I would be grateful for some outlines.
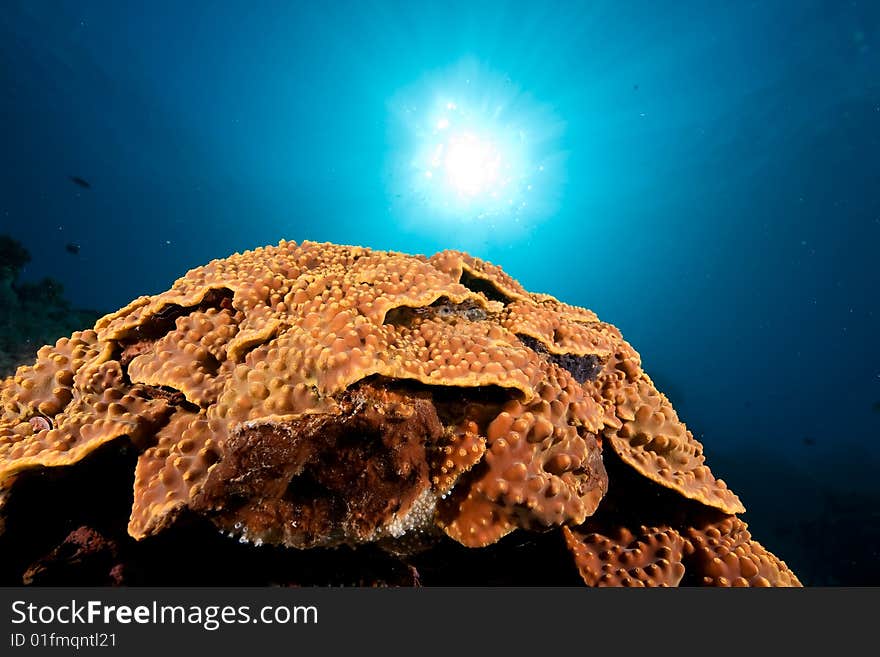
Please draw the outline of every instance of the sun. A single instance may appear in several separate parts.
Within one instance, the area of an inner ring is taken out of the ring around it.
[[[514,191],[509,187],[516,178],[521,167],[521,153],[504,140],[503,135],[483,122],[476,121],[461,108],[459,103],[449,101],[444,104],[440,117],[433,121],[434,129],[425,135],[417,156],[417,166],[422,169],[429,188],[438,201],[456,202],[460,210],[469,206],[480,207],[485,216],[488,206],[499,205],[507,191]]]
[[[510,81],[510,77],[493,74],[473,61],[456,67],[451,71],[432,76],[397,95],[391,102],[389,190],[394,201],[392,210],[420,230],[460,225],[467,228],[468,234],[489,237],[500,228],[533,224],[553,212],[558,205],[564,174],[559,138],[564,124],[545,105],[538,103]]]

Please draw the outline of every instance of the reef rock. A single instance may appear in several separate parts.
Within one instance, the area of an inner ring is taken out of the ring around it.
[[[503,544],[511,532],[536,541],[551,535],[588,585],[799,585],[794,573],[752,538],[737,515],[745,511],[739,499],[705,464],[703,449],[641,367],[639,356],[615,328],[589,311],[525,289],[496,266],[454,250],[428,257],[339,245],[281,242],[194,268],[163,294],[141,297],[87,329],[39,350],[35,363],[22,367],[0,387],[0,499],[26,498],[38,486],[18,484],[30,474],[64,470],[89,461],[107,445],[124,442],[136,458],[127,541],[144,546],[195,517],[242,542],[295,553],[332,548],[353,551],[378,549],[405,561],[451,545],[473,556]],[[10,522],[3,540],[14,546],[18,539]]]

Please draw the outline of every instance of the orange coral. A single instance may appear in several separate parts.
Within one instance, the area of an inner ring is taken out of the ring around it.
[[[563,528],[567,545],[573,554],[580,573],[586,583],[593,586],[676,586],[687,576],[693,583],[709,586],[800,586],[799,580],[784,563],[751,538],[745,523],[735,517],[727,517],[681,531],[670,527],[658,528],[641,527],[636,533],[624,527],[618,527],[608,536],[595,532],[585,532]]]
[[[439,442],[435,449],[434,462],[431,469],[433,474],[432,483],[439,495],[444,496],[451,490],[460,476],[481,461],[486,450],[486,439],[480,435],[477,423],[473,419],[462,420],[459,425],[451,428],[444,439]]]
[[[279,543],[300,548],[324,545],[403,542],[413,535],[438,542],[450,538],[467,547],[489,546],[514,530],[540,531],[561,527],[587,584],[677,584],[686,568],[702,574],[710,584],[797,583],[786,567],[754,542],[734,515],[744,510],[738,498],[706,466],[702,448],[643,370],[638,355],[615,328],[602,322],[591,312],[527,290],[497,266],[457,251],[445,251],[429,258],[339,245],[281,242],[194,268],[162,294],[141,297],[82,332],[40,350],[34,365],[22,368],[0,386],[0,500],[5,500],[22,471],[75,464],[105,443],[127,436],[138,451],[129,534],[141,540],[163,531],[185,510],[207,517],[223,530],[248,541]],[[623,519],[604,534],[588,525],[591,517],[609,507],[607,463],[613,453],[640,480],[676,495],[681,509],[704,508],[722,514],[715,525],[683,522],[631,530]]]
[[[448,535],[469,547],[481,547],[494,542],[517,527],[530,528],[581,522],[594,512],[608,485],[595,433],[601,425],[601,410],[565,372],[547,365],[546,380],[539,390],[540,398],[531,404],[525,405],[518,401],[509,401],[486,428],[487,451],[479,471],[470,473],[462,482],[468,484],[440,504],[439,524]]]
[[[563,529],[567,545],[574,555],[577,567],[585,582],[591,586],[624,586],[633,587],[678,586],[685,572],[682,558],[685,547],[685,540],[674,530],[642,527],[637,534],[624,527],[617,528],[612,538],[596,533],[581,534],[566,527]]]
[[[761,544],[752,539],[745,523],[737,517],[729,517],[699,528],[689,528],[687,532],[688,561],[701,577],[700,584],[717,586],[800,586],[799,580],[786,564],[764,548]]]

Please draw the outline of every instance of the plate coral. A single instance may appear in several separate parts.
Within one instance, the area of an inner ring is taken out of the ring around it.
[[[132,543],[150,542],[194,516],[256,550],[276,546],[288,551],[377,549],[404,561],[451,543],[476,554],[503,543],[509,535],[555,538],[583,583],[590,585],[799,585],[798,579],[781,561],[752,538],[740,516],[745,510],[737,495],[707,466],[703,449],[641,366],[640,357],[616,329],[588,310],[525,289],[499,267],[461,252],[445,251],[429,257],[324,243],[282,243],[241,253],[189,271],[166,292],[137,299],[86,329],[40,349],[33,364],[22,366],[0,386],[0,500],[12,501],[34,489],[19,482],[31,475],[77,467],[111,445],[124,442],[135,460],[127,532]],[[4,541],[15,543],[17,529],[8,523]]]

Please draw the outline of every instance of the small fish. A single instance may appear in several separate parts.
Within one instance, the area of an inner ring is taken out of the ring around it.
[[[876,401],[872,406],[872,410],[875,412],[880,413],[880,401]]]
[[[633,91],[638,91],[639,89],[639,84],[634,84],[633,87]]]
[[[32,430],[36,433],[43,431],[47,431],[52,429],[52,422],[45,416],[39,415],[35,415],[28,420],[32,427]]]
[[[68,242],[65,247],[65,250],[69,253],[75,255],[79,253],[80,249],[80,245],[72,242]]]
[[[816,442],[815,438],[809,437],[804,437],[802,440],[804,445],[807,446],[815,446]]]
[[[69,180],[81,187],[85,189],[91,189],[91,184],[86,180],[80,177],[76,176],[68,176]]]

